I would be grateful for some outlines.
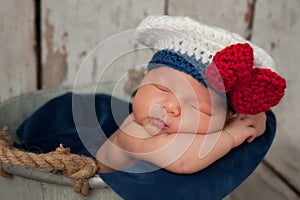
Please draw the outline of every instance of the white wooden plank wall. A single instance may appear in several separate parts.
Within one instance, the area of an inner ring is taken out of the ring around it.
[[[179,15],[188,16],[208,25],[217,26],[237,33],[245,37],[247,37],[248,30],[247,29],[249,21],[248,16],[251,12],[248,7],[248,1],[232,0],[223,1],[215,0],[206,1],[204,0],[185,0],[184,2],[181,0],[169,0],[169,4],[168,15]]]
[[[79,80],[75,80],[82,83],[86,83],[99,80],[97,76],[105,69],[104,61],[99,56],[116,54],[114,58],[120,56],[115,51],[124,46],[132,50],[137,44],[132,37],[131,41],[125,34],[124,39],[119,42],[109,38],[123,31],[135,28],[140,22],[144,18],[148,15],[160,15],[164,13],[164,1],[158,0],[138,0],[140,1],[126,0],[123,1],[115,0],[74,1],[70,0],[65,1],[56,0],[52,1],[42,1],[42,8],[43,56],[43,87],[45,88],[62,85],[68,85],[73,84],[81,63],[94,47],[104,40],[109,39],[109,46],[103,47],[106,48],[102,55],[89,57],[86,65],[84,65],[84,72],[80,72]],[[118,73],[124,72],[135,63],[137,58],[124,60],[116,66],[111,66],[107,72],[105,80],[118,80]]]
[[[299,64],[300,62],[300,45],[300,15],[299,11],[300,5],[300,0],[294,0],[285,1],[275,0],[257,0],[257,7],[254,24],[253,35],[253,40],[268,50],[273,57],[277,65],[277,71],[286,77],[288,86],[286,94],[280,106],[275,109],[277,115],[278,125],[277,137],[274,144],[267,157],[267,161],[295,187],[300,191],[300,136],[298,127],[300,120],[299,110],[300,94],[299,90],[300,82]]]
[[[282,102],[275,110],[278,120],[278,127],[277,136],[273,145],[266,158],[266,164],[261,164],[254,174],[235,191],[228,199],[299,199],[300,181],[300,137],[297,126],[300,118],[298,104],[300,97],[299,89],[300,81],[299,67],[300,59],[299,53],[300,49],[300,15],[298,11],[300,7],[300,0],[285,1],[281,0],[229,0],[225,1],[213,0],[150,0],[104,0],[84,1],[64,0],[41,1],[42,53],[42,88],[56,87],[62,85],[72,85],[84,59],[96,45],[113,35],[136,27],[141,20],[148,15],[157,14],[182,15],[189,16],[210,25],[218,26],[251,38],[253,42],[264,48],[274,57],[278,72],[287,78],[288,87],[286,96]],[[0,0],[0,59],[0,86],[0,102],[13,96],[36,89],[36,64],[34,48],[34,1]],[[114,58],[115,59],[100,81],[118,80],[129,67],[144,63],[150,52]],[[94,54],[86,64],[86,70],[81,73],[77,81],[81,83],[97,82],[101,73],[106,68],[107,58]],[[105,46],[109,59],[117,50],[108,46],[132,49],[139,46],[125,34],[120,38],[114,38]],[[268,163],[272,166],[274,171],[268,169]],[[251,10],[254,3],[256,10]],[[292,185],[286,185],[285,181]],[[250,20],[253,14],[253,21]],[[278,177],[278,173],[283,177]]]
[[[8,1],[2,0],[0,2],[0,60],[0,102],[5,100],[13,96],[19,95],[20,93],[24,93],[36,90],[36,64],[34,48],[35,43],[34,20],[34,10],[33,1],[26,1],[12,0]]]

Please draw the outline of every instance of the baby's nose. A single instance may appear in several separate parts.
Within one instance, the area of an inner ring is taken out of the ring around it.
[[[168,100],[165,101],[163,106],[167,113],[170,113],[176,116],[179,115],[180,115],[181,111],[180,104],[177,99],[175,95],[171,95],[168,99]]]

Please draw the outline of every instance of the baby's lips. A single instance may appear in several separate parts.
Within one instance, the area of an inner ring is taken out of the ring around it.
[[[150,119],[150,123],[154,126],[155,126],[160,129],[162,129],[166,127],[166,125],[164,121],[162,119],[158,118],[151,117]]]

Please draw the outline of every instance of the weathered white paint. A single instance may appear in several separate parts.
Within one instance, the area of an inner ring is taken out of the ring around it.
[[[1,87],[0,94],[0,102],[4,100],[17,95],[21,93],[25,93],[36,89],[36,66],[34,50],[34,12],[33,1],[28,1],[26,2],[15,0],[8,1],[0,0],[0,51],[0,83]]]
[[[230,195],[230,199],[234,200],[264,200],[268,199],[277,200],[281,200],[285,199],[292,200],[296,200],[300,198],[288,187],[274,174],[263,164],[260,164],[254,173],[244,182]]]
[[[203,23],[208,25],[217,26],[231,31],[239,34],[246,37],[248,33],[247,27],[248,27],[250,11],[248,2],[253,2],[251,1],[229,0],[225,1],[213,0],[208,1],[206,0],[185,0],[184,2],[181,0],[169,0],[169,15],[180,15],[189,16]]]
[[[299,68],[300,58],[299,54],[300,50],[300,15],[299,11],[300,5],[300,1],[296,0],[284,1],[262,0],[257,0],[255,19],[254,24],[253,41],[259,44],[269,51],[274,58],[277,66],[277,71],[287,79],[287,89],[286,94],[282,102],[275,110],[278,122],[277,136],[273,145],[267,157],[268,161],[295,186],[300,190],[300,167],[299,163],[300,157],[300,142],[299,127],[298,127],[300,120],[299,110],[300,94],[299,92],[300,78]]]
[[[85,70],[78,71],[80,66],[84,59],[91,51],[95,46],[114,35],[126,30],[134,28],[138,25],[143,18],[150,14],[163,14],[164,6],[164,1],[158,0],[154,0],[150,1],[146,0],[126,0],[122,1],[116,0],[88,1],[83,0],[79,1],[68,0],[64,1],[54,0],[56,1],[46,1],[42,3],[42,12],[43,20],[42,24],[43,36],[43,87],[46,88],[61,85],[73,84],[78,72],[80,73],[76,80],[81,83],[98,82],[99,77],[109,63],[122,56],[118,50],[123,48],[131,50],[138,46],[132,37],[126,34],[108,41],[104,45],[100,47],[100,52],[90,56],[83,67]],[[141,63],[145,63],[143,55],[139,60],[140,55],[131,55],[126,58],[122,57],[122,62],[116,62],[113,66],[109,66],[109,70],[105,72],[105,78],[100,81],[109,80],[116,80],[127,71],[127,69],[133,65]]]

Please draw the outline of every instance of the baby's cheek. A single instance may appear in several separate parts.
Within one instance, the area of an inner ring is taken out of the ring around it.
[[[142,112],[141,114],[140,109],[138,106],[134,106],[136,107],[133,107],[133,113],[132,113],[134,118],[135,118],[136,123],[143,125],[141,124],[142,122]]]
[[[221,114],[223,115],[218,115],[211,117],[209,130],[210,132],[214,131],[218,131],[223,129],[225,125],[227,118],[226,120],[226,115],[224,114],[225,115]]]
[[[199,129],[200,126],[201,128],[201,120],[199,114],[196,114],[192,112],[188,112],[181,116],[180,122],[179,120],[178,124],[178,128],[180,132],[198,133]]]

